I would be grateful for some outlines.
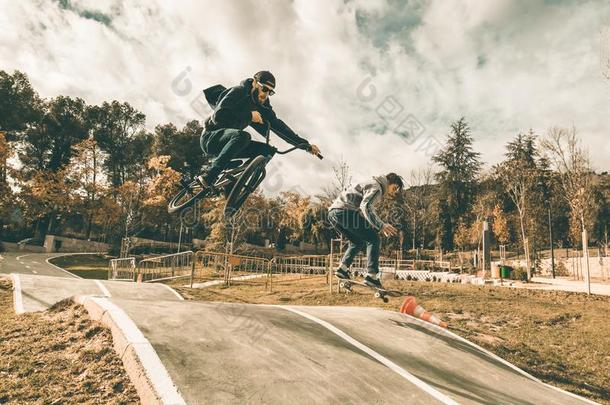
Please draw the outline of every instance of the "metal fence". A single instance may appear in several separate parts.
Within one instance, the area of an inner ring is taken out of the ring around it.
[[[134,281],[136,278],[136,264],[135,257],[130,257],[126,258],[112,259],[109,261],[108,278],[109,280],[122,281]]]
[[[329,268],[329,259],[328,255],[306,255],[304,256],[276,257],[271,260],[271,272],[275,274],[289,274],[310,275],[326,275]]]
[[[138,267],[138,281],[146,282],[157,281],[180,278],[191,277],[193,269],[193,251],[187,251],[179,253],[160,256],[145,259],[139,262]]]
[[[459,274],[448,272],[435,272],[424,270],[397,270],[396,273],[396,278],[404,280],[425,281],[438,282],[460,282],[461,279]]]
[[[383,273],[397,273],[398,271],[419,270],[425,270],[432,271],[436,270],[447,271],[451,271],[451,266],[449,261],[424,260],[402,259],[398,259],[386,257],[380,257],[379,262],[379,270]],[[362,274],[366,273],[367,269],[367,260],[365,256],[361,254],[355,258],[351,268],[352,271]],[[338,267],[342,256],[339,254],[332,254],[332,268]]]
[[[270,260],[265,258],[237,255],[226,253],[202,251],[198,251],[195,256],[194,275],[201,275],[202,270],[211,270],[218,275],[222,275],[226,283],[229,284],[235,272],[236,273],[255,273],[269,275],[270,271]]]

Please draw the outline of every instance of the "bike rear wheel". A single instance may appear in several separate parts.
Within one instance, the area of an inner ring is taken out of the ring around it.
[[[188,207],[192,206],[197,200],[203,198],[208,191],[208,189],[203,187],[198,181],[194,180],[189,183],[188,187],[184,188],[177,193],[170,201],[168,205],[168,213],[172,214],[183,210]]]
[[[265,168],[267,160],[266,156],[256,156],[240,176],[229,195],[225,205],[224,212],[226,217],[232,217],[241,207],[251,193],[260,185],[266,174]]]

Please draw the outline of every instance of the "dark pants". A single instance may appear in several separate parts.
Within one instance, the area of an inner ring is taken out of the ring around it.
[[[213,183],[221,172],[225,169],[230,161],[237,158],[251,158],[260,155],[273,155],[276,150],[265,143],[250,140],[251,136],[248,132],[241,130],[228,128],[209,131],[204,130],[200,138],[200,144],[203,151],[208,154],[216,156],[212,163],[206,179],[209,182]]]
[[[367,251],[367,269],[368,273],[375,274],[379,273],[379,257],[380,239],[378,233],[359,212],[351,210],[333,209],[329,211],[328,218],[331,224],[350,241],[349,245],[341,261],[344,265],[348,267],[352,264],[355,257],[366,245]]]

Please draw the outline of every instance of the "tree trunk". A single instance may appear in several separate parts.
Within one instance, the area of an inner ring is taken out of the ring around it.
[[[92,221],[94,216],[93,212],[90,212],[88,216],[86,235],[87,240],[90,240],[91,235]]]

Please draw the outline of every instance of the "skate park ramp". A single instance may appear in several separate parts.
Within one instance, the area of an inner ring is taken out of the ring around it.
[[[151,369],[145,369],[149,359],[140,358],[147,374],[160,376],[150,384],[163,386],[157,392],[175,392],[162,397],[160,403],[215,404],[318,404],[322,403],[371,404],[580,404],[592,402],[544,384],[494,355],[448,331],[405,314],[366,307],[285,306],[185,301],[168,287],[160,284],[141,284],[21,275],[19,290],[15,292],[15,307],[20,298],[25,310],[43,309],[68,295],[95,296],[95,301],[116,315],[133,325],[126,335],[138,335],[132,347],[149,346],[158,360]]]
[[[356,403],[411,404],[445,403],[450,404],[576,404],[589,402],[539,382],[518,369],[453,334],[406,315],[374,308],[348,307],[302,307],[194,302],[150,302],[116,299],[114,303],[125,311],[149,340],[186,402],[192,404],[245,403],[287,404]]]
[[[163,284],[149,284],[114,281],[72,278],[21,274],[13,273],[11,276],[16,292],[14,296],[15,300],[15,308],[18,313],[24,312],[43,311],[60,301],[74,296],[85,295],[93,295],[105,297],[122,297],[147,301],[162,300],[183,300],[174,290]]]

